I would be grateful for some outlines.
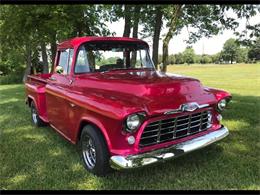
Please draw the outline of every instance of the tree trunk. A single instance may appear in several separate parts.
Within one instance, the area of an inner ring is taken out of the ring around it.
[[[46,45],[44,41],[42,41],[41,44],[41,49],[43,64],[43,73],[49,73],[48,60],[47,52],[46,47]]]
[[[170,26],[168,31],[163,41],[163,54],[162,58],[163,64],[162,71],[165,72],[167,71],[168,57],[168,46],[170,41],[173,36],[173,34],[176,29],[178,18],[179,14],[180,16],[181,9],[181,5],[177,4],[178,5],[174,5],[174,11],[172,19],[170,21],[169,26]]]
[[[133,38],[138,38],[138,28],[140,16],[140,12],[141,8],[140,5],[135,5],[134,10],[134,15],[133,30]]]
[[[124,15],[125,23],[123,37],[128,37],[130,36],[131,28],[131,5],[125,5],[124,8],[125,6]]]
[[[133,30],[133,38],[138,38],[138,28],[140,16],[140,12],[141,8],[140,5],[135,5],[134,11],[134,15]],[[136,62],[136,52],[133,52],[132,55],[131,64],[135,64]]]
[[[56,33],[54,33],[51,38],[51,61],[52,59],[51,72],[55,71],[54,70],[55,60],[57,47],[56,40]]]
[[[163,13],[161,9],[162,8],[158,6],[156,9],[156,14],[154,30],[153,39],[153,47],[152,58],[155,65],[156,69],[158,69],[158,54],[159,44],[160,34],[162,23],[162,19]]]
[[[26,68],[23,76],[23,80],[24,84],[27,79],[27,77],[30,73],[31,75],[32,68],[32,64],[31,53],[31,49],[27,44],[26,49]]]

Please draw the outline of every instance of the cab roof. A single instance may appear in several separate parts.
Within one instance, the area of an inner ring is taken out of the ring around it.
[[[148,45],[145,41],[138,39],[134,38],[122,37],[105,37],[89,36],[85,36],[83,37],[77,37],[66,40],[60,43],[59,43],[57,48],[60,49],[74,48],[77,47],[83,43],[85,43],[95,41],[118,41],[133,42],[145,44],[148,46]]]

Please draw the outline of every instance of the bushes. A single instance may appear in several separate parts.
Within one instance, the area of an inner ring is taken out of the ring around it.
[[[1,86],[3,84],[13,84],[22,83],[23,76],[24,70],[24,68],[22,67],[18,69],[17,68],[15,72],[12,72],[8,74],[2,75],[0,75],[0,82]]]
[[[10,74],[8,75],[0,76],[0,82],[1,86],[3,84],[11,84],[22,83],[22,75],[16,74]]]

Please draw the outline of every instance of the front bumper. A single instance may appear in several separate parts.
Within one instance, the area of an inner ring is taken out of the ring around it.
[[[202,148],[211,144],[226,137],[229,133],[228,129],[226,127],[222,126],[221,128],[217,130],[204,135],[172,146],[165,148],[160,149],[145,153],[136,155],[122,156],[115,155],[110,158],[110,163],[111,167],[118,170],[123,169],[128,169],[140,167],[154,163],[177,157],[186,153]]]

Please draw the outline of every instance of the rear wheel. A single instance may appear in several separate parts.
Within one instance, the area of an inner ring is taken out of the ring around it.
[[[111,170],[109,163],[109,160],[110,156],[104,139],[102,134],[95,128],[93,126],[87,125],[83,128],[80,139],[80,147],[81,157],[83,161],[85,168],[90,172],[94,174],[99,176],[103,176],[109,173]]]
[[[41,120],[38,114],[38,112],[34,102],[32,100],[31,107],[31,116],[33,124],[38,127],[45,126],[46,124],[45,122]]]

